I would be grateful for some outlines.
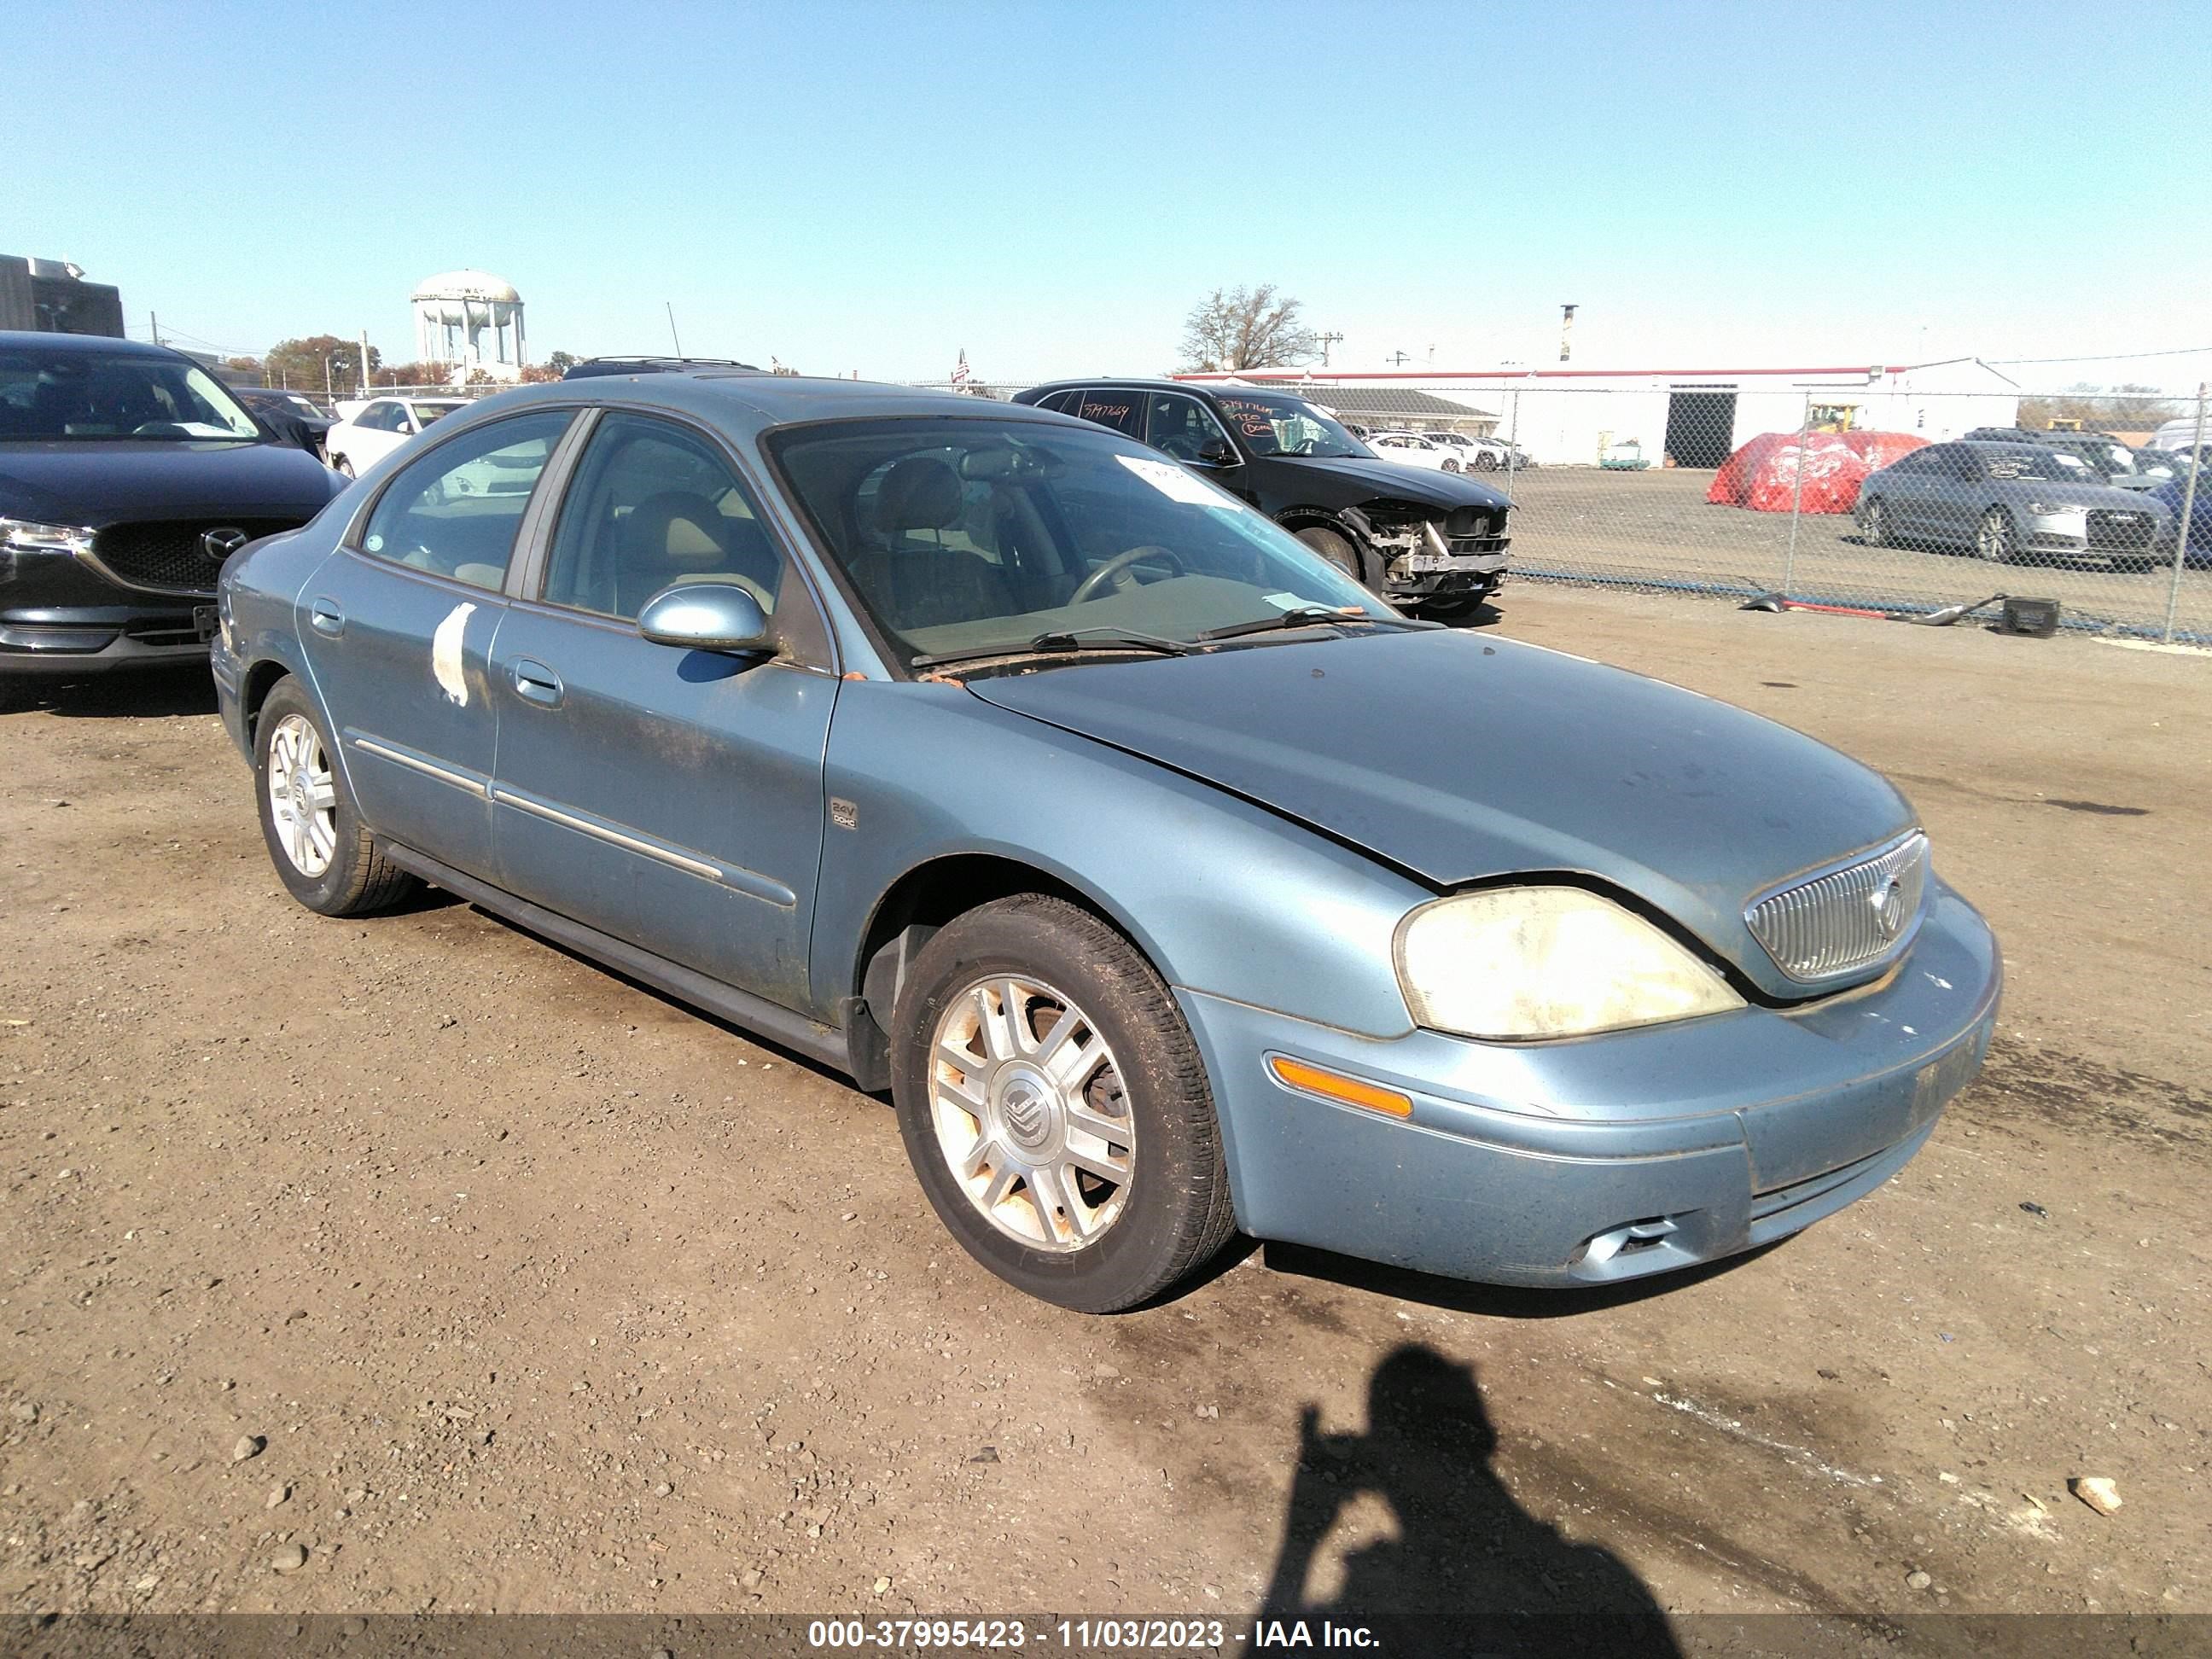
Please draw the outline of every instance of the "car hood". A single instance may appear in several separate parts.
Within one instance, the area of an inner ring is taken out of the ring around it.
[[[137,520],[216,516],[311,518],[346,482],[295,445],[253,442],[126,440],[0,443],[0,514],[92,527]]]
[[[1464,477],[1414,465],[1368,458],[1273,458],[1280,463],[1372,488],[1379,494],[1448,510],[1464,506],[1492,507],[1507,505],[1504,493]]]
[[[1540,647],[1457,631],[1425,631],[1255,646],[1181,658],[1079,664],[969,681],[969,691],[995,705],[1133,753],[1242,796],[1386,860],[1439,889],[1524,872],[1583,872],[1631,892],[1688,929],[1776,997],[1802,996],[1751,937],[1742,915],[1749,900],[1786,878],[1899,836],[1917,822],[1911,804],[1881,775],[1809,737],[1702,695]]]

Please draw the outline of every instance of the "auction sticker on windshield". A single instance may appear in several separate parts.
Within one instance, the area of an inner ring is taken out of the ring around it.
[[[1121,465],[1171,499],[1181,502],[1213,507],[1243,506],[1240,502],[1173,463],[1125,455],[1115,455]]]

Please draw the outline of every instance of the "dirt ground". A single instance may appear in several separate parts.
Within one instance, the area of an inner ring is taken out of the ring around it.
[[[1518,568],[1629,580],[1707,583],[1760,591],[1782,587],[1796,596],[1927,608],[1977,600],[1998,591],[2057,599],[2071,619],[2162,632],[2172,586],[2170,567],[2143,572],[2114,571],[2106,561],[2071,561],[2037,553],[2031,562],[1991,567],[1958,550],[1865,546],[1850,514],[1802,516],[1792,553],[1790,516],[1708,503],[1711,470],[1653,468],[1638,473],[1587,467],[1539,468],[1513,479],[1513,555]],[[2184,570],[2177,600],[2176,629],[2212,642],[2212,568]],[[1485,473],[1481,480],[1503,486],[1503,475]]]
[[[1840,1216],[1764,1255],[1622,1295],[1512,1294],[1249,1247],[1180,1299],[1127,1317],[1087,1319],[1021,1299],[968,1261],[925,1210],[886,1107],[805,1065],[441,897],[368,922],[320,921],[283,896],[254,828],[247,781],[193,678],[76,690],[0,720],[0,1150],[6,1181],[0,1396],[0,1604],[29,1610],[1144,1612],[1243,1617],[1259,1605],[1665,1608],[1670,1612],[2212,1612],[2212,1305],[2204,1295],[2212,1041],[2212,659],[1523,585],[1508,588],[1501,631],[1658,674],[1812,731],[1890,773],[1920,805],[1947,877],[1986,908],[2004,941],[2010,986],[1993,1062],[1898,1180]],[[2108,1517],[2068,1494],[2070,1476],[2111,1477],[2125,1502]]]

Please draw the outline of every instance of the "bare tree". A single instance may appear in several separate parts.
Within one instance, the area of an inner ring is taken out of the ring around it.
[[[1187,315],[1182,349],[1187,368],[1198,371],[1231,371],[1266,366],[1292,366],[1309,362],[1322,355],[1316,332],[1300,322],[1301,301],[1279,294],[1274,283],[1263,283],[1249,289],[1216,289]]]
[[[2180,407],[2152,386],[2130,383],[2108,388],[2079,382],[2055,396],[2023,398],[2019,402],[2017,421],[2023,428],[2041,429],[2063,422],[2089,430],[2148,431],[2180,413]]]

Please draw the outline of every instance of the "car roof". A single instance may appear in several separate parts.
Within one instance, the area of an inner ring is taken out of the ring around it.
[[[172,348],[117,337],[36,331],[0,331],[0,347],[38,348],[66,355],[125,355],[166,362],[182,361],[197,364],[196,360]]]
[[[964,416],[1066,425],[1072,417],[1029,406],[945,391],[839,379],[697,370],[674,374],[645,370],[634,374],[592,376],[518,386],[481,400],[470,410],[514,411],[542,404],[617,406],[689,413],[749,434],[768,428],[820,421]]]

